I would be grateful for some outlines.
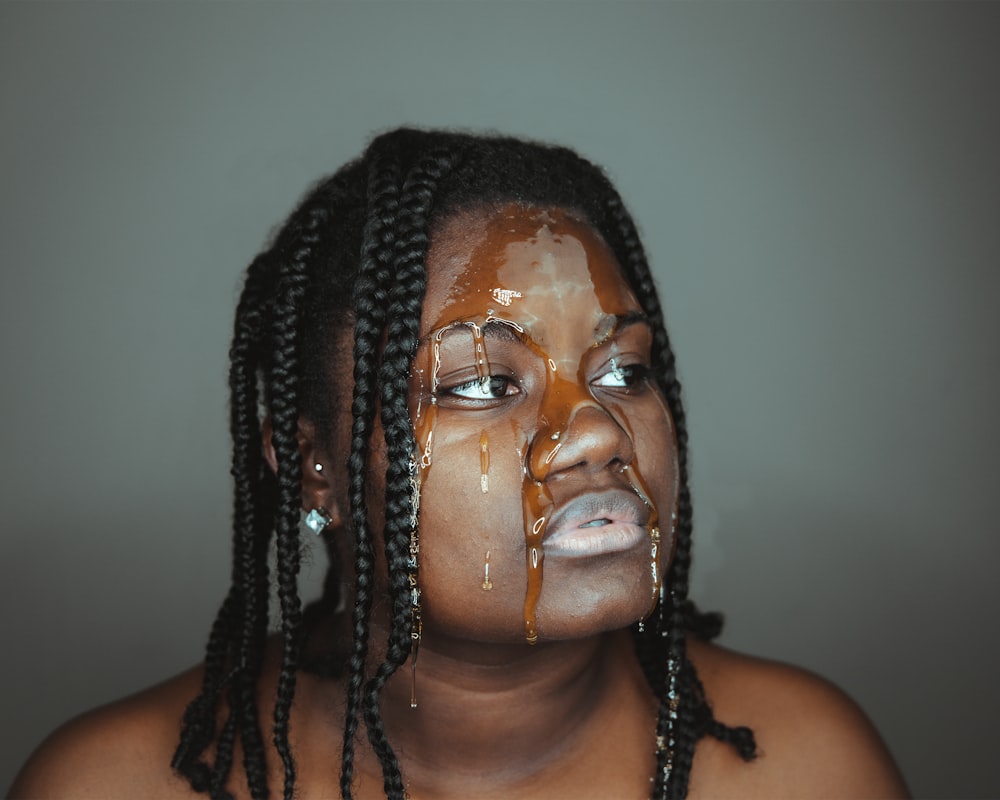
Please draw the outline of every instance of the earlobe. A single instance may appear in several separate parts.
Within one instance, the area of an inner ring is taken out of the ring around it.
[[[261,429],[262,447],[264,458],[273,474],[277,475],[277,458],[272,439],[273,428],[270,416],[267,416],[263,421]]]
[[[342,513],[331,483],[332,477],[328,459],[322,447],[318,444],[315,425],[311,420],[300,417],[297,436],[302,466],[302,508],[311,514],[315,524],[309,523],[309,527],[318,533],[326,529],[335,529],[341,527],[343,523]],[[272,430],[270,418],[264,420],[262,427],[262,446],[264,457],[272,472],[276,474],[278,468],[276,455],[271,436]]]

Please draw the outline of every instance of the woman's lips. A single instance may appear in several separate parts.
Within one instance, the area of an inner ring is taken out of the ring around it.
[[[649,539],[646,527],[651,509],[635,494],[625,490],[612,490],[581,495],[559,507],[547,524],[543,546],[546,556],[586,557],[628,550]]]

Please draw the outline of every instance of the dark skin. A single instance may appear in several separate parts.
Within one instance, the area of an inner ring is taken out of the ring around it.
[[[436,228],[428,258],[429,279],[410,400],[421,453],[431,438],[429,465],[422,470],[420,533],[424,631],[418,662],[417,708],[411,708],[409,667],[394,675],[383,693],[383,717],[411,798],[484,798],[640,798],[649,797],[656,705],[635,658],[626,628],[648,612],[655,587],[649,530],[658,522],[663,532],[658,573],[665,573],[671,512],[676,502],[676,458],[672,423],[657,389],[643,377],[652,337],[612,255],[596,232],[559,209],[509,207],[462,212]],[[719,720],[753,727],[761,755],[748,765],[727,745],[705,738],[698,745],[689,793],[690,797],[903,797],[906,788],[876,732],[858,708],[836,688],[808,673],[692,640],[688,649]],[[28,762],[11,791],[11,797],[191,797],[191,790],[169,768],[184,707],[201,687],[197,668],[155,688],[79,718],[53,735]],[[292,712],[291,737],[298,768],[297,791],[302,798],[336,796],[345,689],[341,682],[302,674]],[[341,452],[348,420],[343,413],[334,442],[320,442],[307,419],[301,425],[303,464],[323,463],[324,470],[304,469],[303,506],[327,508],[347,548]],[[546,517],[535,622],[538,643],[526,644],[526,574],[532,571],[527,521]],[[357,798],[382,798],[381,770],[365,739],[358,742],[355,788]],[[480,383],[472,322],[484,333],[486,317],[500,317],[521,327],[519,338],[500,331],[484,338],[492,381]],[[261,679],[262,719],[268,720],[279,666],[273,647]],[[387,622],[382,604],[375,606],[373,646],[385,641]],[[247,796],[238,754],[230,783],[237,796]],[[372,501],[380,496],[381,454],[374,450]],[[271,787],[281,786],[281,768],[270,753]],[[488,486],[484,492],[481,441],[489,449]],[[486,550],[490,553],[491,589],[483,589]],[[520,292],[520,298],[491,294],[496,287]],[[426,416],[432,396],[438,409],[431,425]]]

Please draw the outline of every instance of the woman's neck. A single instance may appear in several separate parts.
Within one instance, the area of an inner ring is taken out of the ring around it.
[[[387,735],[397,755],[411,797],[468,796],[470,786],[486,786],[498,796],[511,797],[523,786],[535,797],[548,775],[566,792],[568,768],[582,776],[577,762],[601,761],[596,755],[637,759],[641,776],[652,774],[643,767],[652,751],[656,705],[639,667],[628,632],[615,632],[584,640],[517,646],[457,646],[428,637],[421,643],[416,673],[417,708],[411,708],[411,670],[408,662],[386,685],[382,698],[382,715]]]

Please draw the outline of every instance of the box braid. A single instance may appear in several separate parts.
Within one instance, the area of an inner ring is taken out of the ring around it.
[[[413,643],[408,559],[412,517],[411,462],[416,446],[409,410],[409,372],[419,343],[421,311],[427,278],[425,263],[429,244],[428,225],[437,181],[450,167],[454,157],[445,150],[434,151],[423,158],[410,170],[401,192],[395,244],[396,274],[389,296],[387,342],[383,352],[381,370],[381,417],[387,450],[385,553],[389,571],[389,590],[392,607],[392,621],[385,660],[365,686],[364,714],[369,740],[382,766],[386,795],[402,798],[404,789],[396,758],[384,732],[379,705],[382,689],[389,678],[409,657]]]
[[[211,631],[205,662],[203,690],[186,710],[182,738],[174,757],[173,766],[188,777],[194,789],[220,796],[232,762],[233,733],[239,724],[244,749],[248,780],[254,797],[267,795],[265,776],[256,766],[262,761],[263,746],[257,714],[255,690],[266,631],[267,567],[266,552],[269,536],[258,536],[266,509],[273,506],[273,482],[263,468],[257,412],[258,396],[255,355],[264,334],[260,300],[269,293],[267,263],[261,256],[249,267],[243,294],[237,310],[234,337],[230,351],[231,431],[234,445],[231,471],[234,478],[234,556],[232,586]],[[212,768],[197,759],[215,735],[215,708],[224,685],[229,684],[229,716],[216,744],[216,762]]]
[[[734,744],[741,756],[748,760],[754,758],[756,747],[752,732],[746,727],[732,728],[714,720],[693,666],[686,657],[685,631],[690,629],[710,639],[721,631],[721,617],[716,614],[700,614],[687,599],[692,537],[692,513],[687,464],[688,439],[686,417],[681,399],[675,359],[664,324],[662,310],[644,251],[633,221],[616,191],[609,185],[606,208],[615,225],[624,257],[619,256],[622,267],[653,327],[653,367],[673,420],[678,448],[679,488],[675,552],[666,579],[671,601],[666,609],[661,601],[653,624],[636,630],[637,653],[648,680],[661,699],[658,717],[657,737],[672,737],[675,747],[658,749],[654,796],[685,797],[696,741],[707,733],[721,740]],[[672,661],[680,666],[677,711],[683,721],[672,731],[669,725],[671,712],[669,674],[665,668]]]
[[[418,342],[429,242],[436,223],[465,208],[513,202],[565,208],[584,217],[608,242],[653,326],[653,367],[674,421],[678,445],[679,487],[675,553],[666,579],[670,592],[650,621],[634,630],[636,653],[653,694],[660,699],[656,735],[674,747],[658,747],[653,797],[685,797],[696,743],[705,734],[729,743],[747,760],[756,753],[752,732],[716,721],[686,651],[685,630],[711,639],[722,626],[719,615],[699,613],[687,598],[691,553],[692,512],[687,465],[687,429],[675,363],[649,267],[634,224],[621,199],[601,170],[569,150],[502,137],[401,129],[377,137],[362,156],[315,186],[249,270],[236,316],[230,372],[234,494],[234,558],[232,583],[209,636],[202,689],[186,710],[173,766],[197,790],[224,799],[238,736],[251,797],[269,797],[264,744],[256,698],[267,634],[269,583],[268,555],[273,537],[282,651],[271,737],[284,771],[284,798],[293,797],[295,765],[289,742],[289,718],[299,668],[347,677],[347,697],[340,783],[342,797],[351,798],[356,734],[363,715],[369,741],[381,765],[386,796],[399,800],[405,795],[398,761],[385,735],[380,708],[381,693],[388,679],[410,656],[412,645],[407,562],[412,506],[409,465],[416,447],[408,406],[409,373]],[[347,652],[310,660],[302,656],[307,637],[327,622],[339,603],[340,567],[337,547],[327,541],[331,564],[322,599],[303,612],[297,588],[302,470],[297,437],[300,416],[311,419],[326,442],[334,434],[329,411],[345,401],[337,378],[338,334],[349,319],[354,324],[350,451],[347,463],[353,557],[352,641]],[[380,414],[387,456],[382,541],[387,564],[391,621],[385,660],[367,673],[376,554],[366,495],[376,409]],[[258,407],[262,395],[277,463],[276,475],[265,466],[260,447],[264,427]],[[202,759],[207,749],[215,755],[211,764]]]
[[[350,659],[346,718],[342,757],[341,792],[343,797],[351,797],[354,749],[368,651],[374,560],[365,491],[369,459],[369,449],[378,392],[378,345],[383,333],[393,259],[395,236],[393,221],[397,215],[399,188],[399,163],[394,153],[380,157],[372,156],[368,193],[371,212],[367,218],[359,274],[355,286],[353,303],[356,317],[354,339],[354,387],[352,409],[353,418],[349,464],[349,498],[355,546],[355,593],[353,613],[353,645]]]

